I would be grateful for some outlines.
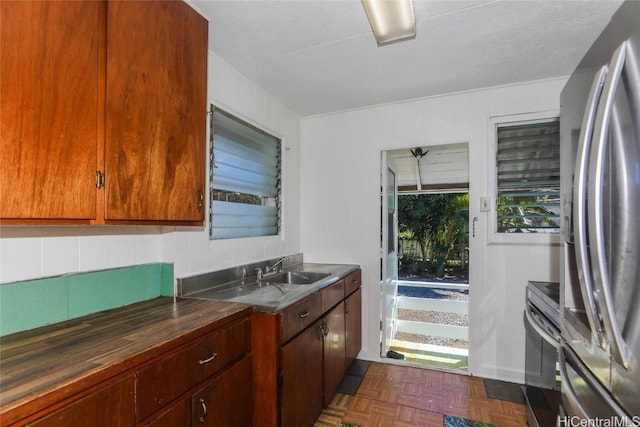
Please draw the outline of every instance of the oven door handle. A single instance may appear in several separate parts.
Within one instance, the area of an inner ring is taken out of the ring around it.
[[[575,415],[582,419],[588,419],[589,415],[580,402],[575,391],[571,385],[566,366],[567,363],[566,354],[563,348],[559,348],[559,360],[558,367],[560,372],[561,382],[561,389],[564,402],[569,408],[572,415]]]
[[[615,418],[626,422],[623,425],[633,425],[631,419],[624,411],[616,401],[614,401],[610,394],[599,382],[588,369],[573,352],[570,348],[562,346],[559,350],[559,368],[561,379],[561,388],[563,401],[567,403],[573,411],[579,413],[567,414],[570,415],[576,415],[583,419],[593,419],[595,414],[589,414],[580,401],[580,399],[572,385],[571,378],[567,369],[569,365],[580,379],[581,383],[589,389],[593,394],[597,395],[599,400],[607,406]]]
[[[524,312],[525,318],[526,323],[532,327],[542,338],[555,348],[558,349],[560,348],[560,335],[555,335],[557,336],[552,335],[541,326],[539,324],[535,319],[528,304]]]

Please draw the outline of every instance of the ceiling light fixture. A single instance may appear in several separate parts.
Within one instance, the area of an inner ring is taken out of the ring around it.
[[[383,46],[388,44],[415,38],[416,33],[414,13],[411,0],[361,0],[374,34],[376,40],[379,46]]]

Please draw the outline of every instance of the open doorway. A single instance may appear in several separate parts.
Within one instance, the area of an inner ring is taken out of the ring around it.
[[[395,196],[393,215],[394,224],[390,224],[390,202],[382,203],[386,216],[381,216],[387,224],[381,223],[383,254],[387,255],[383,262],[383,274],[381,282],[381,306],[383,314],[381,337],[382,356],[448,369],[468,369],[469,239],[468,144],[462,143],[385,151],[382,155],[386,187],[382,194],[390,201]],[[393,173],[395,188],[390,188],[389,171]],[[396,248],[392,253],[388,248]]]

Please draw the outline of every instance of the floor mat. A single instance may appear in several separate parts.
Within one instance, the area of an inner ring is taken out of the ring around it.
[[[513,383],[490,379],[483,379],[487,397],[495,399],[509,401],[511,402],[525,404],[525,399],[522,392],[521,385]]]
[[[480,422],[458,417],[448,415],[444,415],[444,419],[443,426],[446,427],[495,427],[495,425],[487,423]]]
[[[355,395],[357,392],[364,377],[367,372],[371,362],[362,360],[356,359],[349,368],[342,381],[335,392],[344,394]]]

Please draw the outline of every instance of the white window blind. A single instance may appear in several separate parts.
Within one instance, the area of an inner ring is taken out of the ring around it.
[[[560,183],[559,130],[559,121],[556,120],[514,125],[499,125],[497,129],[497,232],[502,233],[524,232],[529,233],[558,233],[560,201],[559,194]]]
[[[215,107],[211,124],[210,179],[210,239],[217,239],[275,235],[280,233],[281,140]]]

